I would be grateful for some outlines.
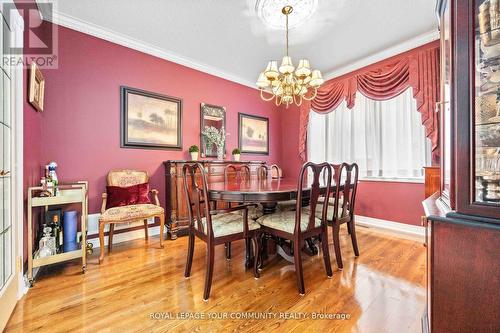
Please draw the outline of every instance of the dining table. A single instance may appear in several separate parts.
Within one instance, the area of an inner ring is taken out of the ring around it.
[[[253,178],[241,180],[234,179],[222,182],[212,182],[208,184],[208,192],[210,201],[234,202],[247,204],[248,203],[259,203],[262,205],[264,214],[270,214],[275,212],[278,202],[296,200],[299,192],[297,179],[291,178],[283,178],[275,179],[270,177],[262,179]],[[264,258],[267,254],[276,252],[282,257],[288,261],[293,262],[293,257],[289,244],[279,239],[270,240],[277,246],[269,246],[268,242],[264,242]],[[312,180],[308,180],[303,183],[302,192],[302,207],[309,205],[311,190]],[[303,251],[310,256],[318,254],[318,249],[312,239],[307,239],[304,246]],[[327,186],[325,181],[320,180],[320,194],[325,194]],[[247,250],[246,264],[251,265],[252,259],[252,255]],[[331,195],[336,191],[336,185],[333,181],[330,187]],[[341,185],[340,191],[343,189],[343,185]]]

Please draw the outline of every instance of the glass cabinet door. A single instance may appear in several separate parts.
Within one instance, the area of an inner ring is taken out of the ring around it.
[[[451,136],[452,128],[452,116],[450,107],[451,89],[451,13],[449,1],[444,1],[444,6],[441,15],[440,31],[441,41],[441,91],[441,99],[439,109],[441,113],[442,131],[441,137],[442,143],[442,156],[443,160],[442,167],[442,195],[447,201],[447,203],[450,207],[450,196],[452,192],[451,187],[451,176],[452,140]]]
[[[475,133],[472,137],[473,143],[472,151],[476,158],[472,161],[474,177],[473,202],[491,205],[500,205],[500,0],[476,0],[474,4],[474,55],[475,74],[474,79],[474,90],[475,98],[474,102],[473,129]]]

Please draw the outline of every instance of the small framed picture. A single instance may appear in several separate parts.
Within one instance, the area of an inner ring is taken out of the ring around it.
[[[126,148],[161,149],[179,150],[182,149],[182,100],[178,98],[163,95],[132,88],[121,86],[121,147]]]
[[[32,61],[30,69],[29,92],[29,102],[34,108],[40,112],[42,112],[44,107],[44,90],[45,80],[42,73],[34,61],[33,63]]]
[[[239,146],[241,153],[258,154],[269,155],[269,119],[264,117],[257,116],[241,113],[239,113]]]

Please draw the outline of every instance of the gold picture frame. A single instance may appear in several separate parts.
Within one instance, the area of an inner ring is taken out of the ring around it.
[[[45,80],[42,73],[34,61],[33,63],[32,61],[30,69],[29,94],[29,102],[34,108],[40,112],[42,112],[44,107],[44,90]]]

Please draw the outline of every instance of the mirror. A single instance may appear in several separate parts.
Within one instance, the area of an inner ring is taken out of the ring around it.
[[[200,145],[201,157],[217,157],[217,148],[209,143],[206,142],[205,136],[201,133],[207,129],[205,128],[213,127],[219,131],[223,128],[226,129],[226,111],[225,107],[218,106],[204,103],[201,103],[200,108],[201,113],[200,130]],[[224,155],[225,157],[226,145],[224,142]]]

